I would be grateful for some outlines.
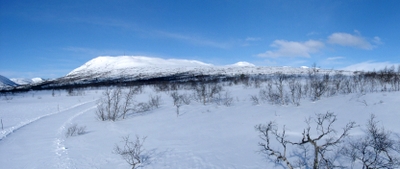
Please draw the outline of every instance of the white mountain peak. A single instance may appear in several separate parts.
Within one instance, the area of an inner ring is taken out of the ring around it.
[[[238,62],[236,63],[231,65],[231,66],[246,67],[255,67],[255,65],[248,62],[240,61],[242,62]]]
[[[89,71],[87,70],[95,71],[100,68],[104,71],[109,71],[114,70],[131,68],[150,67],[166,68],[183,67],[209,67],[214,65],[194,60],[176,59],[167,59],[151,57],[139,56],[114,56],[116,57],[108,56],[100,56],[93,59],[69,73],[68,75],[74,74],[75,72],[79,72],[83,70]]]

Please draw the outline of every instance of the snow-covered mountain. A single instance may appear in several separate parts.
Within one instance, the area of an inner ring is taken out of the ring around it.
[[[242,62],[238,62],[236,63],[231,65],[231,66],[246,67],[255,67],[255,65],[250,63],[241,61]]]
[[[224,78],[237,77],[243,75],[253,76],[274,74],[278,72],[286,74],[305,75],[309,73],[314,68],[309,68],[304,66],[295,68],[286,66],[280,67],[262,67],[243,61],[223,66],[219,66],[195,60],[177,59],[168,59],[140,56],[99,56],[87,62],[81,66],[73,70],[65,76],[54,80],[44,80],[40,78],[28,79],[12,79],[2,83],[0,89],[8,88],[18,86],[16,89],[21,90],[42,89],[57,88],[80,84],[80,85],[101,84],[107,85],[115,83],[141,81],[146,81],[183,80],[198,80],[197,76],[215,78]],[[315,69],[320,73],[333,73],[340,70],[335,70]],[[340,71],[345,74],[351,74],[351,71]]]
[[[220,75],[231,76],[243,74],[249,75],[268,74],[279,72],[290,74],[305,74],[309,71],[304,68],[278,67],[258,67],[253,64],[246,62],[240,62],[224,66],[218,66],[194,60],[172,59],[167,59],[139,56],[119,56],[115,57],[107,56],[101,56],[91,60],[67,74],[64,78],[75,81],[87,81],[103,79],[127,79],[131,80],[146,79],[186,74],[184,75]],[[322,72],[331,70],[319,70]]]
[[[11,78],[10,80],[17,84],[21,85],[25,85],[34,84],[40,83],[44,81],[44,79],[38,77],[36,78],[29,79],[27,78]]]
[[[10,78],[10,80],[17,84],[22,85],[27,85],[32,83],[32,79],[26,78]]]
[[[18,86],[19,85],[9,79],[5,77],[0,75],[0,89],[5,88]]]

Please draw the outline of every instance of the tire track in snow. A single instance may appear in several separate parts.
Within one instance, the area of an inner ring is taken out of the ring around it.
[[[54,115],[62,113],[80,106],[96,101],[95,99],[94,101],[90,101],[78,104],[75,105],[60,111],[56,112],[50,113],[43,115],[21,122],[18,124],[7,129],[1,131],[0,134],[0,141],[1,141],[8,136],[20,129],[40,120],[40,119]]]

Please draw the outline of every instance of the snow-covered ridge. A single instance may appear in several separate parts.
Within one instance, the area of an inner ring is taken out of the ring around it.
[[[26,78],[13,78],[9,79],[5,77],[0,75],[0,90],[11,90],[15,88],[16,87],[21,87],[34,85],[38,85],[44,82],[45,82],[45,80],[41,78],[34,78],[30,79]]]
[[[44,81],[42,78],[36,77],[38,78],[27,79],[29,78],[11,78],[10,80],[17,84],[21,85],[25,85],[34,84],[40,83]]]
[[[209,64],[194,60],[190,60],[170,59],[155,58],[140,56],[121,56],[117,57],[105,56],[101,56],[91,60],[69,73],[67,76],[75,74],[82,71],[94,71],[101,72],[120,69],[139,68],[152,67],[165,68],[188,67],[208,67],[213,65]],[[101,70],[95,70],[97,69],[103,69]]]
[[[172,59],[167,59],[139,56],[119,56],[115,57],[107,56],[101,56],[91,60],[67,74],[65,78],[67,79],[84,80],[116,79],[129,78],[130,80],[163,77],[179,74],[202,75],[232,75],[245,74],[249,75],[266,74],[270,74],[278,72],[289,74],[303,74],[307,73],[307,70],[303,68],[279,67],[258,67],[253,64],[246,62],[239,62],[234,64],[223,66],[218,66],[194,60]],[[319,70],[322,72],[326,70]]]
[[[214,65],[195,60],[175,59],[166,59],[150,57],[140,56],[119,56],[115,57],[107,56],[100,56],[89,61],[83,65],[77,68],[70,72],[67,76],[78,74],[84,72],[93,72],[102,73],[117,70],[131,69],[135,68],[140,69],[152,69],[155,73],[162,70],[181,69],[191,70],[196,68],[201,69],[205,69],[221,67],[221,68],[234,67],[255,67],[255,65],[247,62],[240,62],[233,64],[225,66],[214,66]]]
[[[0,75],[0,90],[1,88],[14,87],[19,85],[9,79],[5,77]]]

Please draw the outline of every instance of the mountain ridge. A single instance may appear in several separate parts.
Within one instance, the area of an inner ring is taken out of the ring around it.
[[[315,68],[301,67],[296,68],[284,66],[280,67],[262,67],[246,62],[238,62],[234,64],[219,66],[214,65],[195,60],[177,59],[168,59],[140,56],[100,56],[90,60],[82,65],[74,69],[69,73],[63,77],[55,79],[42,81],[38,83],[34,83],[18,86],[11,86],[18,90],[38,90],[60,88],[83,87],[88,86],[111,85],[115,85],[123,83],[159,83],[165,81],[185,81],[192,80],[196,81],[204,77],[215,80],[220,79],[244,77],[245,74],[247,77],[273,74],[278,72],[280,73],[294,75],[307,75],[310,71],[314,71],[320,74],[330,73],[339,71],[345,74],[350,74],[352,71],[328,70]]]
[[[5,77],[1,75],[0,76],[0,89],[2,88],[6,88],[18,86],[18,84],[17,84],[11,80],[6,77]]]
[[[145,79],[172,76],[176,74],[205,75],[221,75],[232,76],[240,74],[256,75],[257,74],[270,74],[278,72],[289,74],[306,74],[308,69],[309,68],[275,67],[259,67],[247,62],[238,62],[234,64],[222,66],[217,66],[195,60],[175,59],[166,59],[141,56],[100,56],[89,61],[67,74],[63,79],[72,79],[82,81],[87,81],[99,79],[122,79],[126,78],[133,79]],[[327,72],[324,70],[319,70],[322,72]]]
[[[153,57],[137,56],[99,56],[87,62],[81,66],[73,70],[65,76],[70,76],[82,71],[83,70],[90,71],[94,71],[97,69],[102,68],[105,72],[104,68],[109,71],[119,69],[141,68],[150,67],[163,69],[180,68],[184,68],[207,67],[215,67],[214,65],[195,60],[179,59],[165,59]],[[226,66],[239,66],[241,67],[250,66],[254,67],[256,65],[246,62],[241,61],[231,65]],[[102,71],[96,70],[100,73]]]

